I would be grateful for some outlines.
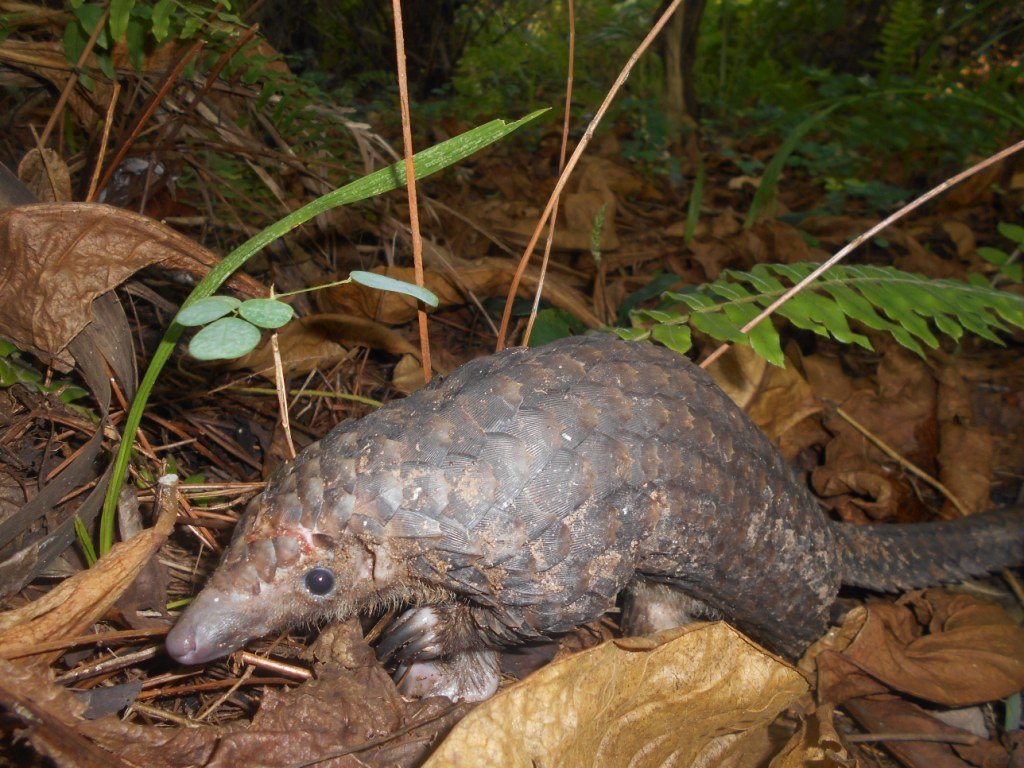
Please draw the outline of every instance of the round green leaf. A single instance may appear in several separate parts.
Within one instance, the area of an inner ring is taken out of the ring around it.
[[[205,325],[226,315],[240,306],[241,302],[234,297],[218,295],[200,299],[190,304],[179,312],[175,320],[179,325],[190,326]]]
[[[198,360],[236,359],[253,350],[262,338],[260,330],[247,321],[234,317],[222,318],[203,328],[194,336],[189,344],[189,353]]]
[[[381,290],[399,293],[411,296],[433,307],[438,306],[439,300],[435,294],[425,288],[376,273],[361,271],[354,271],[349,274],[352,280],[365,286]]]
[[[294,315],[294,310],[290,305],[275,299],[251,299],[242,303],[238,310],[239,315],[246,320],[259,327],[272,329],[281,327],[290,321]]]

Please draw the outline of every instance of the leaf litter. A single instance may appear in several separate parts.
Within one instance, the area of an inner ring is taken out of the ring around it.
[[[259,646],[314,674],[298,685],[277,671],[224,662],[199,673],[170,665],[156,640],[136,628],[143,618],[166,628],[168,613],[116,602],[168,533],[166,520],[115,549],[90,570],[69,555],[59,567],[77,575],[11,597],[0,630],[0,698],[17,723],[12,732],[61,765],[294,765],[325,758],[327,765],[414,765],[431,756],[429,765],[520,765],[524,754],[538,763],[753,766],[847,765],[863,746],[847,744],[832,712],[841,705],[869,732],[974,736],[974,742],[886,742],[904,765],[1006,766],[1020,752],[1019,737],[981,738],[942,722],[944,709],[976,706],[1024,689],[1019,609],[994,606],[990,592],[930,592],[861,605],[795,670],[719,623],[649,639],[611,640],[581,651],[608,627],[592,627],[564,641],[575,650],[472,710],[440,700],[404,702],[353,624],[324,631],[310,651],[301,632]],[[967,344],[954,356],[943,350],[922,363],[873,334],[874,353],[808,341],[797,334],[781,372],[755,359],[741,360],[721,379],[839,514],[851,520],[907,521],[956,510],[836,414],[837,405],[898,453],[941,478],[971,510],[1008,496],[1023,466],[1020,438],[1021,361]],[[804,219],[799,228],[772,218],[746,230],[741,222],[753,185],[737,184],[728,160],[714,157],[702,218],[691,242],[683,243],[684,197],[631,171],[609,140],[570,191],[544,298],[593,327],[615,317],[619,306],[660,267],[696,283],[764,261],[791,262],[813,260],[873,223],[857,215]],[[91,320],[96,297],[135,279],[169,290],[184,275],[200,275],[218,260],[188,237],[124,210],[64,202],[6,212],[0,221],[9,278],[0,316],[3,333],[54,366],[71,366],[68,345]],[[144,429],[140,465],[161,471],[166,460],[198,477],[193,490],[183,483],[181,522],[157,555],[173,576],[169,600],[188,596],[213,565],[210,555],[274,463],[269,436],[276,412],[267,399],[226,389],[213,415],[205,413],[208,378],[244,386],[243,372],[263,374],[273,366],[265,347],[231,373],[216,368],[198,378],[186,362],[162,384],[158,407]],[[526,237],[550,169],[494,154],[470,161],[477,185],[432,186],[438,202],[479,216],[438,216],[445,226],[438,240],[452,266],[428,265],[427,286],[442,299],[431,330],[445,370],[492,345],[478,308],[506,294],[515,264],[494,244]],[[287,372],[338,396],[294,399],[297,442],[305,445],[342,418],[361,416],[373,406],[355,398],[383,399],[412,387],[392,377],[395,355],[418,356],[408,324],[416,305],[406,297],[346,285],[317,296],[323,315],[307,314],[280,332]],[[881,261],[943,277],[988,269],[971,238],[996,181],[1021,194],[1010,174],[994,171],[947,196],[937,214],[891,232]],[[4,463],[16,484],[30,488],[43,427],[15,409],[44,405],[41,395],[18,393],[3,440],[21,460]],[[330,237],[405,243],[402,233],[349,210],[332,213]],[[128,722],[110,714],[89,719],[86,694],[133,686]],[[819,192],[797,185],[780,191],[777,211],[814,209]],[[52,678],[135,653],[148,657],[64,685]],[[278,289],[311,282],[295,265],[267,262]],[[132,305],[138,332],[150,335],[167,321],[154,309]],[[377,268],[350,253],[339,264],[405,278],[404,267]],[[261,282],[240,276],[233,289],[244,298],[267,295]],[[601,209],[607,219],[598,242],[603,268],[592,257],[592,221]],[[284,170],[280,180],[267,175],[280,199],[302,186]],[[88,100],[71,100],[79,121],[96,120]],[[225,116],[249,108],[209,93]],[[219,134],[227,142],[247,134],[237,123]],[[62,435],[59,460],[73,454],[76,443]],[[335,276],[326,259],[315,268],[324,283]],[[538,276],[528,270],[521,296],[529,298]],[[938,274],[929,248],[949,252]],[[158,263],[170,271],[157,278],[138,270]],[[362,148],[377,139],[353,127]],[[54,410],[51,424],[67,424],[67,412]],[[170,199],[150,201],[153,216]],[[292,245],[313,246],[300,234]]]

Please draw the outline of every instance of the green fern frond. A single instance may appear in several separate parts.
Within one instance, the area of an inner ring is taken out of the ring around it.
[[[863,266],[835,266],[776,311],[794,325],[822,336],[872,349],[869,338],[850,327],[850,318],[873,330],[887,332],[902,345],[923,356],[925,347],[938,347],[937,333],[959,340],[966,331],[1002,345],[997,332],[1010,332],[1013,327],[1024,328],[1024,296],[951,279],[935,280],[889,267]],[[691,347],[691,326],[719,341],[749,344],[772,364],[783,366],[783,355],[778,332],[770,321],[763,321],[746,335],[740,329],[793,285],[815,270],[817,264],[789,264],[757,265],[749,272],[726,270],[718,280],[681,291],[664,293],[661,308],[631,312],[634,328],[617,331],[625,338],[649,337],[682,353]]]
[[[916,52],[922,41],[921,37],[927,26],[923,12],[923,4],[921,0],[897,0],[893,4],[890,15],[879,35],[882,45],[878,58],[883,80],[895,74],[908,74],[915,62]]]

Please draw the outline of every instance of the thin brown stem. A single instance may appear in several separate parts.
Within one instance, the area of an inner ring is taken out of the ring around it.
[[[559,163],[559,174],[563,171],[565,166],[571,116],[571,109],[574,73],[575,43],[576,36],[574,6],[573,0],[569,0],[567,5],[569,32],[569,43],[564,111]],[[558,198],[555,198],[555,205],[548,230],[538,282],[531,311],[523,337],[523,344],[528,345],[539,307],[556,229]]]
[[[420,287],[424,287],[422,240],[419,223],[417,192],[413,158],[414,152],[411,129],[411,121],[403,22],[400,0],[392,0],[395,32],[397,67],[405,159],[405,165],[409,203],[410,228],[412,239],[415,283]],[[418,303],[417,314],[424,379],[425,383],[429,383],[432,369],[430,355],[427,316],[422,303]]]
[[[79,80],[79,74],[90,56],[101,33],[107,22],[109,15],[109,6],[103,13],[95,28],[92,32],[65,85],[38,142],[38,146],[42,148],[46,146],[50,136],[63,113],[63,108]]]
[[[104,122],[100,145],[93,171],[88,192],[85,199],[89,203],[95,199],[98,187],[99,176],[106,153],[116,105],[120,94],[121,85],[119,81],[114,80],[112,92]]]
[[[641,55],[646,51],[682,2],[682,0],[673,0],[637,48],[631,55],[599,107],[559,178],[514,274],[506,301],[496,347],[497,351],[503,350],[509,325],[513,303],[521,280],[545,225],[551,216],[559,198],[582,155],[592,139],[595,132],[615,97],[621,89]]]

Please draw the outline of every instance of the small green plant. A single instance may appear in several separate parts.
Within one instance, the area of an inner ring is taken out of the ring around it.
[[[88,391],[68,381],[58,380],[47,383],[40,371],[20,359],[17,348],[10,342],[0,339],[0,388],[7,388],[19,384],[32,391],[57,396],[58,401],[69,405],[88,395]],[[93,415],[91,411],[80,406],[71,406],[84,414]]]
[[[93,53],[102,73],[109,79],[115,79],[114,47],[118,42],[124,41],[130,62],[137,72],[142,71],[146,56],[157,46],[175,39],[189,40],[202,30],[210,41],[218,42],[237,34],[245,25],[231,10],[231,0],[221,0],[215,4],[211,2],[186,2],[182,0],[159,0],[155,3],[141,3],[134,0],[112,0],[108,3],[92,3],[81,0],[70,0],[71,17],[64,28],[63,41],[65,56],[74,65],[85,50],[94,31],[104,18],[104,13],[109,10],[106,20],[96,39]],[[91,89],[91,79],[82,74],[83,83]]]
[[[1024,279],[1024,266],[1019,262],[1024,246],[1024,227],[1016,224],[1001,222],[997,227],[1000,234],[1013,244],[1012,250],[1008,252],[996,247],[986,246],[978,247],[978,255],[997,269],[997,274],[992,278],[991,285],[995,285],[1003,279],[1019,285]],[[979,276],[981,284],[986,282],[983,277]]]
[[[1013,327],[1024,328],[1024,297],[989,287],[949,279],[934,280],[888,267],[864,266],[835,266],[778,309],[776,313],[798,327],[826,337],[872,349],[868,337],[851,329],[849,319],[855,320],[868,328],[888,333],[903,346],[923,356],[923,345],[935,349],[939,343],[934,330],[958,341],[967,331],[1002,345],[996,332],[1008,332]],[[691,326],[717,340],[747,344],[774,365],[785,364],[778,332],[769,320],[762,321],[747,334],[740,330],[786,291],[813,271],[817,264],[757,265],[749,272],[726,270],[720,279],[682,291],[667,291],[659,308],[634,310],[630,315],[634,327],[615,329],[625,339],[651,338],[683,354],[692,346]]]
[[[271,243],[325,211],[363,200],[397,188],[406,183],[405,161],[403,160],[332,191],[301,207],[259,232],[227,255],[195,288],[183,304],[183,310],[214,293],[227,279],[254,255]],[[141,423],[141,418],[150,394],[185,329],[179,322],[172,322],[154,352],[123,425],[123,435],[130,436],[122,440],[115,457],[100,519],[99,534],[99,555],[106,554],[113,545],[117,503],[126,475],[132,451],[132,438]],[[541,109],[515,121],[494,120],[420,152],[413,156],[414,177],[421,179],[458,162],[479,150],[501,139],[548,111]],[[382,277],[377,275],[375,279],[380,285]]]
[[[347,279],[325,285],[277,295],[266,299],[253,299],[243,302],[231,296],[215,295],[198,300],[180,311],[174,321],[186,327],[203,326],[191,340],[188,348],[190,354],[197,359],[205,361],[240,358],[253,350],[262,339],[262,329],[277,329],[288,323],[295,316],[292,307],[279,299],[291,295],[354,282],[376,289],[409,295],[433,307],[439,306],[439,299],[428,289],[383,275],[361,271],[353,271]]]

